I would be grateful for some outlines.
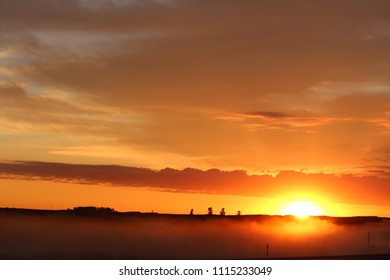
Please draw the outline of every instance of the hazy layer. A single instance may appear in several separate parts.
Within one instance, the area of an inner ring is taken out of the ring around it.
[[[386,221],[349,225],[338,225],[329,221],[318,219],[299,220],[287,217],[260,217],[255,219],[232,217],[163,217],[159,215],[151,217],[94,217],[52,216],[28,216],[0,214],[0,258],[71,258],[82,258],[171,259],[231,259],[266,258],[266,245],[269,244],[269,258],[287,257],[339,255],[378,253],[386,253],[390,251],[390,222]],[[368,232],[370,232],[370,249],[368,249]]]

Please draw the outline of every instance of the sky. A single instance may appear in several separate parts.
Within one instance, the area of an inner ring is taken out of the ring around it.
[[[277,214],[288,200],[308,200],[318,203],[327,215],[390,215],[390,2],[385,0],[297,1],[275,0],[250,1],[130,0],[62,0],[12,1],[0,0],[0,207],[53,208],[97,204],[125,211],[131,210],[186,213],[193,207],[196,213],[206,213],[209,205],[217,211],[224,206],[230,215],[236,212]]]

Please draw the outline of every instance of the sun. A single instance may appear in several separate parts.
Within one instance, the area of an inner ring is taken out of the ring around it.
[[[290,215],[295,216],[301,218],[305,218],[309,216],[317,216],[322,215],[322,210],[314,203],[306,201],[296,201],[289,203],[281,212],[282,215]]]

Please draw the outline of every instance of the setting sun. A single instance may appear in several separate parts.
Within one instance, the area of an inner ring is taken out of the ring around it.
[[[321,209],[314,203],[305,201],[294,201],[287,205],[281,212],[282,215],[292,215],[301,218],[305,218],[309,216],[316,216],[321,215],[323,214]]]

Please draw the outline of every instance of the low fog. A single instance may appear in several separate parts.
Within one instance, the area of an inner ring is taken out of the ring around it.
[[[269,258],[283,258],[313,256],[356,255],[390,253],[390,221],[386,220],[346,223],[336,219],[315,218],[299,219],[293,217],[247,216],[240,217],[157,215],[118,215],[89,217],[66,214],[32,215],[9,213],[1,213],[0,218],[0,258],[7,259],[247,259],[266,258],[266,248],[269,243]]]

